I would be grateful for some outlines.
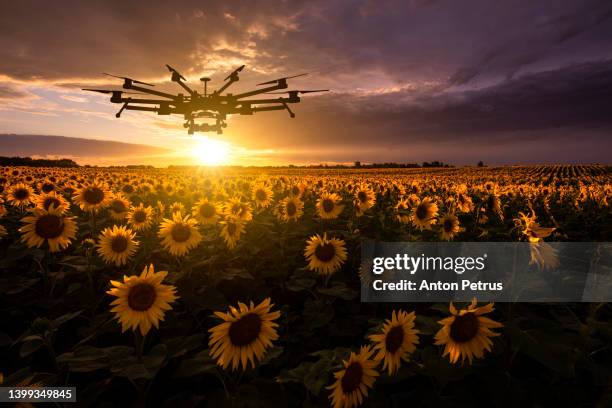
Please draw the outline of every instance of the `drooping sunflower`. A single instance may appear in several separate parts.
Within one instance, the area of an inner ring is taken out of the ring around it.
[[[490,329],[503,327],[504,325],[482,315],[493,312],[493,302],[481,307],[476,307],[477,303],[475,298],[467,308],[458,311],[451,301],[449,308],[451,316],[437,322],[443,326],[435,335],[435,345],[445,345],[443,356],[449,355],[450,362],[455,363],[461,358],[462,364],[467,357],[470,365],[474,358],[483,358],[485,351],[490,351],[493,343],[490,338],[500,335]]]
[[[239,218],[233,217],[226,217],[225,221],[220,222],[223,226],[220,234],[229,249],[233,249],[236,245],[241,236],[245,229],[244,223]]]
[[[440,223],[440,239],[449,241],[453,239],[462,229],[460,225],[459,219],[453,214],[446,214],[441,218]]]
[[[283,221],[297,221],[303,214],[303,209],[304,205],[298,196],[291,195],[282,200],[279,204],[277,212],[278,217]]]
[[[172,309],[171,305],[178,297],[174,286],[161,283],[167,275],[166,271],[155,272],[152,263],[149,267],[145,267],[140,275],[124,276],[123,282],[115,281],[110,282],[113,287],[107,293],[118,298],[111,303],[112,311],[121,324],[123,333],[129,329],[134,331],[139,330],[144,337],[152,327],[159,328],[159,322],[164,320],[165,312]]]
[[[272,202],[273,193],[270,187],[263,184],[258,184],[253,187],[253,191],[252,193],[255,204],[257,208],[266,208],[270,206]]]
[[[530,217],[522,212],[519,212],[519,218],[515,219],[515,223],[517,223],[523,227],[523,233],[528,239],[532,243],[536,243],[551,235],[557,228],[551,227],[549,228],[545,227],[541,227],[536,220],[537,218],[535,213],[532,208]]]
[[[166,208],[165,204],[161,201],[157,200],[155,208],[156,212],[156,218],[159,220],[163,219],[164,215],[166,212]]]
[[[466,184],[461,184],[456,187],[456,191],[457,195],[456,200],[457,208],[460,212],[469,213],[474,210],[474,205],[472,199],[468,194],[468,189]]]
[[[60,194],[55,191],[51,191],[50,193],[46,193],[40,194],[36,197],[36,206],[41,209],[48,210],[52,207],[60,209],[62,213],[66,212],[69,207],[67,200]]]
[[[529,242],[530,254],[530,264],[534,264],[540,269],[555,269],[559,267],[560,263],[558,253],[558,249],[553,247],[549,244],[543,241],[538,242]]]
[[[129,258],[133,256],[139,246],[139,242],[135,240],[135,233],[130,229],[124,226],[113,225],[115,226],[105,228],[100,234],[97,252],[103,259],[107,263],[114,263],[117,267],[126,264]]]
[[[22,233],[21,240],[30,248],[40,248],[46,241],[50,252],[57,252],[64,249],[70,245],[71,240],[75,238],[77,229],[75,221],[70,217],[64,216],[61,208],[51,207],[48,211],[40,208],[33,208],[30,215],[23,218],[22,222],[27,223],[18,230]]]
[[[202,239],[201,235],[197,228],[198,224],[196,220],[187,215],[183,218],[179,212],[172,214],[172,219],[164,219],[161,224],[158,235],[162,240],[161,244],[169,253],[175,256],[184,256],[192,249],[199,245]]]
[[[126,218],[129,212],[130,208],[130,203],[128,199],[124,197],[122,193],[114,193],[109,201],[108,206],[111,218],[118,221],[122,220]]]
[[[372,388],[376,378],[379,374],[376,370],[377,363],[371,359],[371,355],[375,352],[368,346],[362,346],[358,354],[351,352],[350,357],[343,362],[344,368],[334,373],[335,382],[330,386],[326,388],[332,391],[329,397],[334,408],[349,408],[356,407],[362,404],[363,400],[368,394],[368,389]]]
[[[309,263],[308,268],[323,275],[329,275],[337,271],[347,259],[347,251],[343,240],[336,238],[328,239],[326,233],[322,237],[317,234],[311,237],[308,241],[304,254],[306,259]]]
[[[403,224],[408,224],[410,221],[410,217],[409,213],[410,209],[410,204],[409,199],[405,198],[399,200],[395,207],[395,211],[397,212],[396,217],[399,222]]]
[[[436,222],[436,217],[438,214],[438,208],[437,204],[433,202],[427,197],[426,197],[417,205],[414,208],[411,215],[411,220],[414,225],[421,230],[430,230],[432,225]]]
[[[73,200],[83,211],[96,212],[107,206],[110,199],[110,193],[106,184],[96,180],[82,187],[75,192],[73,196]]]
[[[493,193],[486,196],[483,201],[483,208],[490,214],[497,216],[502,220],[504,220],[504,215],[503,211],[500,197],[496,194]]]
[[[272,305],[270,298],[266,299],[256,306],[251,301],[249,306],[243,303],[238,302],[238,308],[230,307],[227,313],[217,311],[213,314],[224,321],[220,324],[208,330],[211,334],[209,340],[210,356],[216,360],[218,365],[226,369],[231,365],[232,371],[240,367],[245,371],[249,364],[254,368],[258,362],[262,360],[265,355],[267,349],[271,347],[273,341],[278,339],[276,328],[278,324],[274,322],[280,317],[280,311],[271,311]]]
[[[142,202],[138,207],[133,207],[127,216],[129,225],[136,231],[144,231],[149,229],[153,221],[153,210],[151,206],[146,206],[146,208]]]
[[[355,193],[355,202],[357,209],[358,215],[362,214],[374,205],[376,201],[376,196],[374,192],[371,187],[365,184],[361,184],[357,189]]]
[[[193,206],[192,211],[193,216],[197,219],[203,224],[215,224],[221,212],[218,204],[208,200],[206,197],[200,200]]]
[[[323,192],[320,197],[317,201],[316,205],[317,213],[322,219],[336,219],[342,212],[344,208],[344,205],[340,204],[342,198],[336,193]]]
[[[17,207],[24,208],[28,206],[33,202],[34,198],[34,194],[32,188],[27,184],[20,182],[9,187],[7,194],[7,199],[9,203],[13,206]]]
[[[419,342],[418,335],[419,331],[415,329],[415,312],[408,313],[402,310],[397,312],[393,310],[391,320],[387,319],[383,325],[382,329],[382,333],[372,335],[368,338],[374,343],[374,350],[378,352],[374,359],[377,361],[383,361],[383,370],[388,369],[389,375],[395,375],[401,364],[401,360],[408,361],[408,356],[416,350],[416,346]]]

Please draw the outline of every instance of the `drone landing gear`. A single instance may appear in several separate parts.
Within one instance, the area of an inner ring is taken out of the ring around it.
[[[122,106],[120,110],[115,114],[116,118],[120,118],[120,117],[122,113],[128,106],[128,102],[125,102]]]

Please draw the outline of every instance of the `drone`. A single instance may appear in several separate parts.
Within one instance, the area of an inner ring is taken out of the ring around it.
[[[287,80],[307,75],[306,73],[279,78],[257,84],[257,86],[265,86],[251,91],[236,94],[228,93],[222,94],[233,84],[239,81],[239,75],[246,65],[240,66],[229,74],[224,80],[224,84],[220,88],[208,93],[208,83],[212,78],[205,77],[199,78],[204,87],[203,94],[187,85],[186,78],[171,66],[166,64],[166,67],[171,74],[171,81],[177,83],[186,93],[173,94],[153,89],[156,85],[127,77],[104,73],[102,74],[123,80],[123,89],[131,91],[85,88],[81,90],[106,94],[111,94],[110,103],[123,104],[115,116],[119,119],[124,110],[155,112],[159,115],[182,115],[185,121],[183,125],[191,136],[196,132],[216,132],[220,135],[227,126],[226,120],[228,115],[252,115],[257,112],[281,110],[286,110],[293,119],[295,114],[288,105],[300,102],[300,94],[330,91],[326,89],[308,90],[288,90],[277,92],[288,88]],[[246,99],[261,94],[282,94],[286,96],[252,99]],[[206,123],[197,123],[200,121],[210,121]],[[214,123],[209,122],[214,119]]]

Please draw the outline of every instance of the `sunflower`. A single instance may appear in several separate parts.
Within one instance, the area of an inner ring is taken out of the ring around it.
[[[303,195],[306,189],[306,185],[303,183],[298,183],[300,184],[295,184],[290,187],[288,193],[289,191],[289,195],[299,198]]]
[[[474,205],[472,199],[466,194],[468,193],[459,192],[457,195],[456,203],[457,207],[460,212],[469,213],[473,211],[474,209]]]
[[[37,184],[38,191],[44,194],[50,193],[58,190],[58,188],[54,182],[48,179],[45,179],[45,180]]]
[[[229,249],[233,249],[236,245],[241,235],[245,229],[244,223],[239,219],[235,217],[227,217],[225,221],[221,222],[223,225],[221,232],[221,236],[224,240],[226,244]]]
[[[198,245],[202,239],[202,237],[197,228],[198,222],[194,219],[189,217],[189,214],[182,218],[181,213],[176,212],[172,214],[172,219],[164,219],[161,224],[158,235],[162,240],[162,246],[171,254],[175,256],[183,256]]]
[[[323,275],[329,275],[338,270],[347,258],[347,253],[344,240],[334,238],[328,239],[326,233],[322,237],[318,234],[313,236],[308,240],[304,255],[309,263],[308,268]]]
[[[393,310],[391,320],[387,319],[383,325],[382,329],[382,333],[372,335],[368,338],[374,343],[373,349],[378,351],[375,361],[384,361],[383,366],[383,370],[388,369],[389,375],[395,374],[401,365],[401,360],[407,361],[409,354],[414,352],[419,341],[417,334],[420,333],[414,328],[415,312],[408,313],[402,310],[397,312]]]
[[[379,374],[376,370],[377,362],[370,359],[374,351],[368,346],[362,346],[358,354],[351,352],[350,356],[347,360],[343,361],[344,368],[334,373],[335,381],[331,386],[325,388],[331,390],[330,397],[333,408],[351,408],[361,405],[368,392],[368,388],[372,388],[376,378]]]
[[[215,224],[219,216],[220,212],[219,206],[215,202],[209,201],[207,198],[203,198],[194,205],[192,209],[192,215],[197,219],[203,224]]]
[[[491,181],[487,181],[482,187],[487,193],[493,194],[497,193],[498,189],[498,184]]]
[[[111,218],[118,221],[122,220],[126,218],[129,212],[130,208],[130,204],[129,200],[124,197],[122,193],[114,193],[108,204]]]
[[[250,221],[252,218],[252,213],[250,205],[241,201],[240,199],[236,198],[231,198],[225,205],[224,212],[226,216],[234,217],[238,217],[241,221]]]
[[[153,210],[151,206],[145,206],[141,203],[138,207],[132,207],[132,208],[127,217],[129,223],[133,230],[138,231],[143,231],[149,229],[153,221]]]
[[[95,212],[107,206],[111,197],[106,184],[99,181],[94,181],[77,190],[73,196],[73,201],[84,211],[88,211]]]
[[[283,221],[297,221],[303,214],[303,209],[304,205],[298,196],[291,196],[287,197],[280,202],[277,212],[277,216]]]
[[[60,194],[55,191],[51,191],[50,193],[45,193],[39,194],[36,198],[35,202],[37,207],[45,210],[49,210],[51,206],[52,207],[60,209],[63,214],[69,207],[67,200]]]
[[[395,211],[397,212],[396,217],[398,221],[402,224],[408,224],[410,221],[410,216],[408,213],[410,209],[410,203],[408,198],[404,198],[399,200],[395,207]]]
[[[135,189],[133,185],[129,183],[127,183],[122,186],[120,190],[123,193],[129,195],[134,193]]]
[[[504,218],[504,216],[501,204],[501,201],[499,196],[495,194],[490,194],[485,197],[484,202],[484,208],[492,214],[497,215],[502,221]]]
[[[166,208],[164,203],[163,202],[158,200],[156,203],[156,215],[158,219],[162,219],[165,213]]]
[[[532,243],[536,243],[549,236],[554,232],[556,228],[552,227],[553,228],[541,227],[536,220],[537,218],[532,208],[531,216],[527,216],[527,215],[519,211],[519,219],[515,219],[515,222],[520,224],[524,227],[523,233],[528,239]]]
[[[52,207],[48,210],[36,208],[31,209],[32,215],[24,217],[21,221],[27,224],[19,229],[22,234],[21,240],[30,248],[40,248],[46,241],[49,247],[49,252],[56,252],[64,249],[70,245],[71,240],[75,238],[77,229],[76,224],[73,219],[64,215],[61,208]]]
[[[271,188],[263,184],[253,186],[253,193],[252,191],[253,198],[255,202],[256,207],[261,208],[266,208],[270,206],[272,202],[273,194]]]
[[[185,213],[185,207],[183,203],[179,202],[173,202],[170,206],[170,210],[171,214],[177,213],[181,214],[181,215]]]
[[[13,206],[24,208],[31,204],[34,199],[34,194],[32,188],[27,184],[21,182],[11,186],[8,190],[8,194],[7,198],[9,203]]]
[[[340,204],[341,198],[338,194],[334,193],[323,192],[318,200],[317,199],[316,207],[318,215],[323,219],[336,219],[342,212],[345,206]]]
[[[220,312],[213,313],[224,322],[208,330],[211,334],[209,340],[210,356],[216,360],[218,365],[226,369],[231,365],[233,371],[240,366],[245,371],[248,367],[248,362],[254,369],[257,362],[262,360],[273,341],[279,339],[275,328],[279,326],[274,321],[280,317],[280,311],[270,311],[273,305],[269,297],[256,306],[251,301],[249,306],[243,303],[238,302],[238,308],[230,307],[228,313]]]
[[[441,218],[440,225],[441,226],[440,231],[440,239],[448,241],[454,239],[455,235],[462,231],[462,229],[460,226],[459,219],[453,214],[447,214]]]
[[[558,256],[558,250],[545,242],[542,241],[538,242],[529,242],[530,254],[530,265],[534,264],[540,269],[555,269],[559,267],[560,263]]]
[[[461,358],[462,364],[467,358],[471,365],[473,358],[482,358],[485,350],[490,352],[492,345],[491,337],[499,336],[499,333],[494,332],[490,329],[503,327],[502,324],[482,315],[493,312],[493,302],[484,306],[476,307],[476,299],[473,300],[467,309],[462,309],[458,311],[451,302],[449,308],[451,316],[439,321],[442,327],[435,335],[436,345],[445,345],[443,356],[449,355],[450,363],[455,363]]]
[[[152,326],[159,327],[159,322],[164,320],[165,312],[172,309],[171,305],[177,298],[175,286],[162,284],[163,279],[168,275],[166,271],[155,272],[152,263],[149,267],[145,267],[139,276],[123,276],[123,282],[115,281],[110,282],[113,287],[106,293],[118,298],[111,303],[112,311],[121,324],[123,333],[129,329],[134,331],[138,329],[143,337],[148,333]]]
[[[100,235],[97,251],[106,263],[114,263],[117,267],[126,264],[129,258],[133,256],[139,246],[138,242],[134,240],[135,234],[132,230],[124,226],[119,226],[115,225],[112,227],[108,227],[103,230]]]
[[[376,201],[376,197],[374,191],[367,185],[363,184],[356,190],[355,195],[355,200],[357,211],[359,215],[363,214],[366,210],[370,208],[374,205]]]
[[[425,229],[430,230],[432,224],[436,223],[436,218],[435,218],[438,214],[438,208],[437,204],[433,202],[428,198],[426,196],[419,204],[415,206],[412,212],[411,217],[412,223],[421,231]]]

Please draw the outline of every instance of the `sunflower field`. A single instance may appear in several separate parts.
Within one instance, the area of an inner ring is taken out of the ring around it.
[[[3,386],[74,386],[81,406],[323,407],[566,406],[612,406],[612,307],[608,304],[574,303],[449,303],[361,303],[360,298],[360,249],[362,241],[611,241],[612,167],[560,165],[523,167],[420,169],[239,169],[171,168],[165,169],[9,167],[0,169],[0,378]]]

